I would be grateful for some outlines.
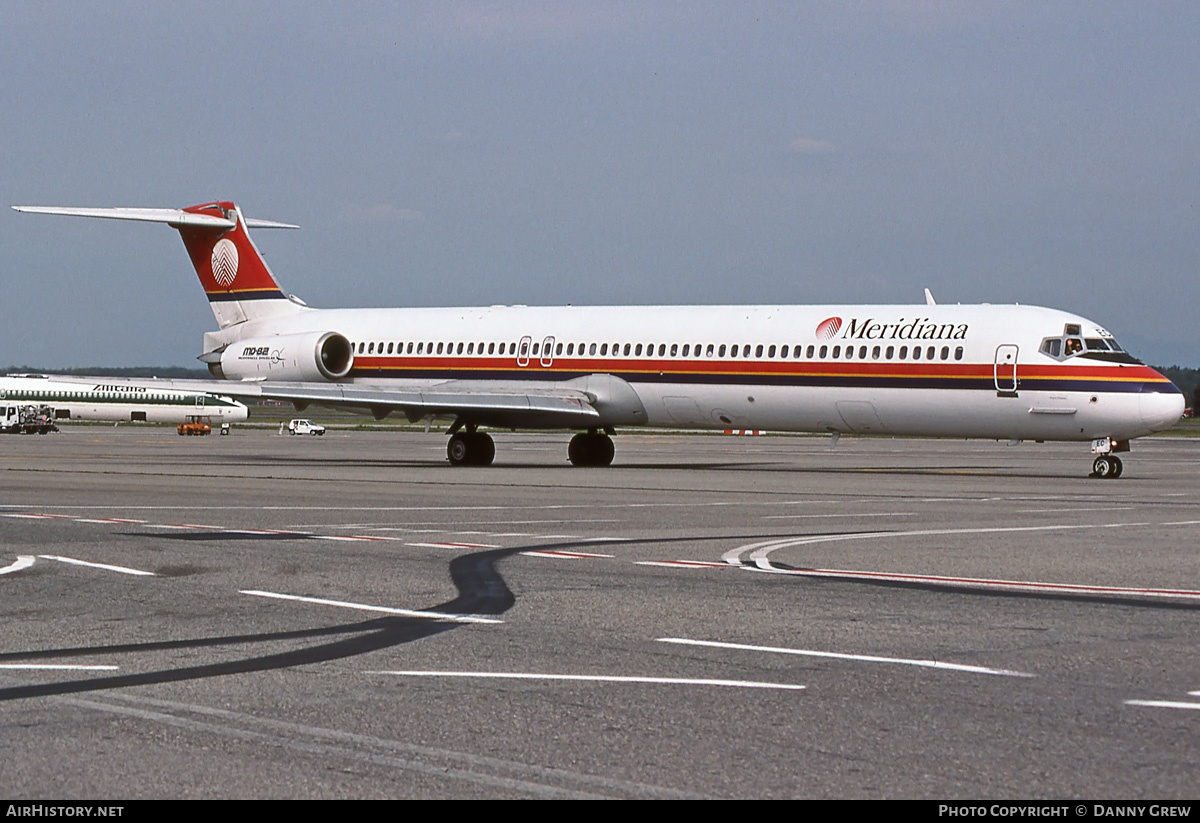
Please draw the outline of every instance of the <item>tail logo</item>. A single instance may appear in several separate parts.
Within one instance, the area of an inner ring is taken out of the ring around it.
[[[231,285],[236,277],[238,269],[238,253],[235,245],[229,238],[223,238],[215,244],[211,257],[211,266],[214,279],[221,287],[227,287]]]

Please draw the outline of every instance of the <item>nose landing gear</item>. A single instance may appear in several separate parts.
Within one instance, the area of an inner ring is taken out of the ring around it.
[[[1092,441],[1092,452],[1098,455],[1093,463],[1093,470],[1089,477],[1103,479],[1115,479],[1121,476],[1123,469],[1122,461],[1113,452],[1129,452],[1129,440],[1114,440],[1106,436]]]
[[[1122,461],[1118,457],[1110,455],[1101,455],[1094,460],[1092,473],[1089,476],[1093,478],[1106,479],[1115,479],[1121,476],[1123,469]]]

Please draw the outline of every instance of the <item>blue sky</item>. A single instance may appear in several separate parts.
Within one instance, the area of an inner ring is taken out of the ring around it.
[[[872,3],[328,3],[0,3],[0,158],[7,204],[173,206],[233,198],[249,216],[298,223],[301,232],[255,232],[255,239],[286,289],[322,307],[391,305],[921,302],[925,286],[942,302],[1021,302],[1074,310],[1101,323],[1150,363],[1199,366],[1200,6],[1194,3],[896,2]],[[1,362],[44,366],[195,365],[202,334],[215,326],[177,235],[166,227],[24,215],[0,213]]]

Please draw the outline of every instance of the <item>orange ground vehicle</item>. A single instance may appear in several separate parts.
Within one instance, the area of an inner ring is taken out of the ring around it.
[[[210,418],[204,416],[194,415],[189,415],[183,423],[178,424],[177,431],[180,436],[202,436],[210,434],[211,430]]]

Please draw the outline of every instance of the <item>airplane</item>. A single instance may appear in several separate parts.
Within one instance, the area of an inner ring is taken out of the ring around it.
[[[310,404],[362,408],[379,419],[398,411],[412,422],[449,418],[447,456],[451,465],[490,465],[496,448],[485,428],[576,429],[567,457],[576,466],[608,466],[613,460],[615,427],[650,426],[849,434],[1092,442],[1093,477],[1118,478],[1129,440],[1174,426],[1184,410],[1184,397],[1171,381],[1126,352],[1109,332],[1090,320],[1068,312],[1028,305],[937,305],[927,289],[925,305],[672,306],[412,308],[315,309],[283,291],[249,237],[250,228],[298,228],[290,224],[245,218],[234,203],[220,200],[182,209],[12,207],[23,212],[163,223],[178,230],[214,313],[219,330],[204,334],[201,359],[232,395],[290,400],[299,410]]]
[[[192,390],[179,390],[149,381],[68,376],[26,375],[0,376],[0,423],[16,420],[20,407],[31,405],[53,407],[55,420],[170,423],[182,423],[190,416],[204,416],[223,423],[241,422],[247,419],[248,408],[230,397]]]

